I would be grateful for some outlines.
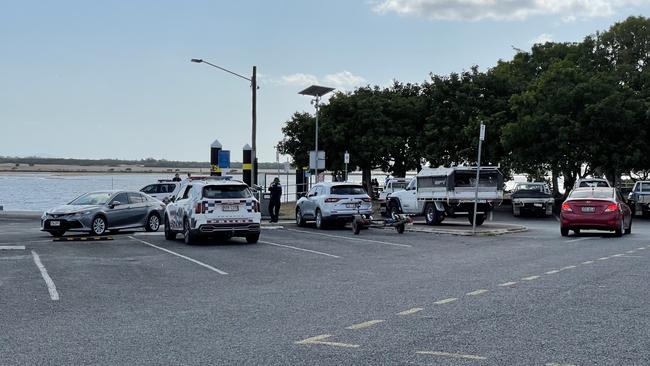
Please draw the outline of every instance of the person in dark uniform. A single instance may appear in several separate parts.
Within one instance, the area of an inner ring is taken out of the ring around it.
[[[278,177],[276,177],[271,184],[268,189],[270,193],[269,211],[271,218],[271,222],[278,222],[280,208],[281,204],[282,188]]]
[[[181,179],[178,173],[177,172],[172,180],[174,182],[180,182],[181,180]]]

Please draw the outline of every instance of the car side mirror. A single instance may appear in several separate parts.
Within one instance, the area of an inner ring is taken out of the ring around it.
[[[114,201],[109,205],[109,209],[110,207],[111,209],[117,206],[120,206],[122,203],[119,201]]]

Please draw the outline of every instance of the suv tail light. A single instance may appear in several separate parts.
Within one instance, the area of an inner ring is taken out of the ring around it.
[[[561,207],[562,211],[572,212],[573,211],[569,204],[567,203],[563,203]]]
[[[198,202],[195,207],[195,213],[197,214],[201,214],[205,213],[205,207],[203,203],[204,202]]]
[[[339,198],[326,198],[324,201],[324,202],[329,203],[334,203],[339,201],[341,199]]]
[[[617,203],[614,203],[610,204],[606,207],[605,212],[612,212],[619,211],[619,205]]]

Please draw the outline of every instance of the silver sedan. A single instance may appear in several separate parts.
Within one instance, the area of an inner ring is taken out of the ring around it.
[[[66,231],[75,231],[88,232],[92,235],[103,235],[106,231],[115,232],[121,229],[144,228],[148,231],[157,231],[160,226],[165,206],[161,201],[140,192],[132,191],[100,191],[83,194],[67,204],[46,211],[41,218],[41,230],[47,232],[56,237],[62,236]]]

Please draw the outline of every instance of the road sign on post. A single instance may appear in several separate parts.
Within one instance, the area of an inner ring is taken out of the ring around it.
[[[229,169],[230,167],[230,151],[228,150],[223,150],[219,151],[219,157],[218,162],[219,168],[224,169]]]
[[[344,154],[345,173],[345,178],[344,176],[346,183],[348,180],[348,167],[350,156],[347,150],[346,150]]]
[[[478,202],[479,186],[480,175],[481,155],[482,143],[485,138],[485,126],[481,120],[480,126],[480,130],[478,150],[477,165],[476,179],[475,184],[475,189],[474,208],[472,213],[473,217],[472,224],[472,234],[475,235],[476,226],[476,222]]]
[[[310,151],[309,160],[309,168],[313,170],[325,170],[325,161],[326,157],[325,155],[325,151],[322,151],[322,150],[318,152],[318,165],[316,165],[316,154],[314,150]]]

